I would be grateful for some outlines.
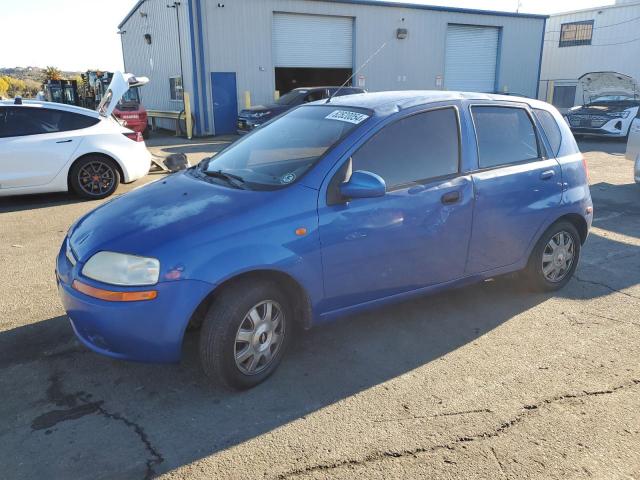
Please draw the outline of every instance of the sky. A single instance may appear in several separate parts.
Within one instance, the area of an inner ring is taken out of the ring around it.
[[[123,67],[120,39],[116,28],[137,0],[2,0],[2,26],[0,30],[0,67],[33,66],[54,66],[65,71],[83,71],[91,69],[117,70]],[[404,0],[408,2],[489,10],[515,11],[520,3],[520,12],[548,14],[612,4],[614,0],[422,0]],[[235,2],[244,0],[226,0]]]

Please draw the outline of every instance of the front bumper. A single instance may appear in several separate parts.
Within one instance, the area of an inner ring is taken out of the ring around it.
[[[617,138],[622,138],[626,136],[626,132],[620,130],[616,130],[612,131],[601,128],[593,128],[575,127],[571,127],[572,134],[586,135]]]
[[[243,135],[249,133],[256,128],[262,125],[266,120],[262,121],[258,121],[242,117],[238,117],[237,124],[237,130],[236,130],[239,135]]]
[[[154,286],[142,289],[154,289],[158,291],[158,297],[154,300],[131,302],[111,302],[97,299],[76,291],[71,285],[74,279],[78,279],[83,263],[77,263],[74,267],[65,255],[66,239],[56,261],[56,276],[60,298],[76,335],[83,344],[94,351],[112,358],[155,363],[172,363],[180,360],[183,335],[193,312],[213,287],[207,283],[195,280],[182,280],[161,282]],[[117,289],[82,277],[81,282],[100,288]],[[133,288],[122,288],[122,290],[136,290]]]

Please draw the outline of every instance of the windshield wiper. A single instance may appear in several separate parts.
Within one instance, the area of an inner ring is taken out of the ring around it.
[[[208,176],[218,178],[225,180],[236,188],[240,188],[245,189],[245,184],[246,182],[241,176],[221,171],[223,170],[217,170],[213,171],[203,170],[203,173]]]

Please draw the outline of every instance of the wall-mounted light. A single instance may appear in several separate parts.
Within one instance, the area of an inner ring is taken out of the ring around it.
[[[139,12],[140,16],[140,17],[144,18],[148,17],[148,14],[145,12],[141,11]]]
[[[398,28],[396,32],[396,37],[401,40],[404,39],[406,39],[408,35],[408,30],[405,28]]]
[[[151,45],[152,41],[151,35],[149,33],[145,33],[144,36],[145,42],[149,45]]]

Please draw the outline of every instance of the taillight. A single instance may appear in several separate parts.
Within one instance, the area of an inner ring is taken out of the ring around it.
[[[132,140],[138,142],[142,142],[143,140],[143,136],[141,132],[131,132],[129,133],[123,133],[123,135]]]

